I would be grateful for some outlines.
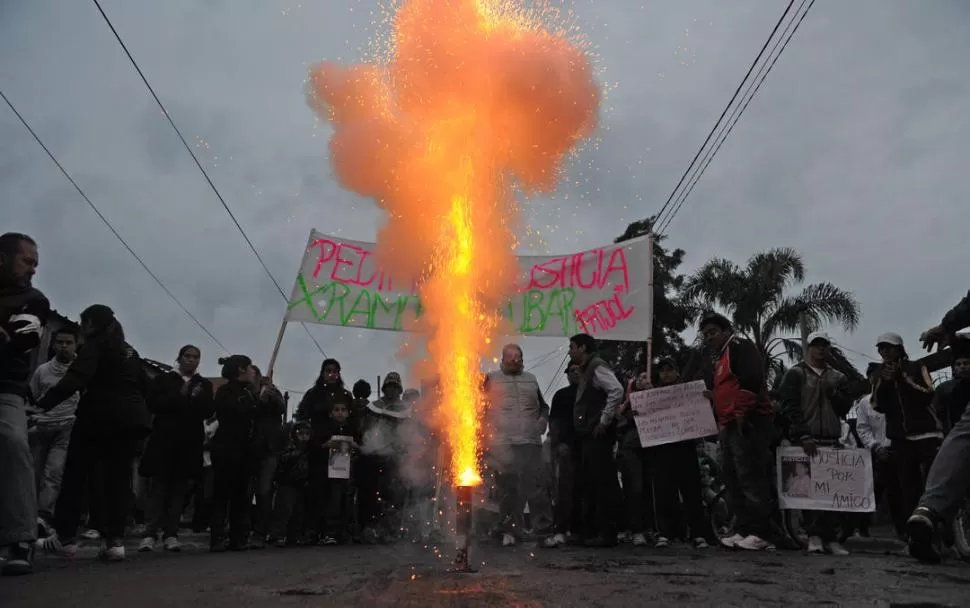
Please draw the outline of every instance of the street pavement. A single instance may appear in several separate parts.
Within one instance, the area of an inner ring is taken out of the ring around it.
[[[190,536],[182,554],[136,553],[132,544],[127,562],[110,564],[95,561],[96,544],[90,544],[74,559],[39,557],[34,576],[0,579],[0,604],[3,608],[205,606],[217,607],[262,606],[488,607],[507,606],[537,607],[656,606],[788,606],[809,605],[921,607],[970,605],[970,566],[953,559],[940,566],[919,565],[904,555],[901,546],[891,541],[856,542],[851,557],[809,556],[798,552],[740,553],[714,548],[701,551],[679,545],[664,549],[622,547],[607,549],[513,547],[480,546],[472,549],[473,574],[448,573],[454,553],[452,546],[426,547],[407,542],[391,546],[346,546],[278,549],[220,554],[207,553],[205,536]]]

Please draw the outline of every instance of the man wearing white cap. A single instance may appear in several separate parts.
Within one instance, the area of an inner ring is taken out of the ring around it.
[[[845,391],[847,378],[828,364],[831,340],[824,332],[815,332],[808,336],[808,347],[804,359],[786,372],[779,388],[781,410],[790,422],[790,439],[794,445],[801,445],[809,456],[814,455],[818,446],[838,446],[842,431],[841,422],[853,404]],[[837,529],[839,521],[836,513],[827,511],[805,511],[809,538],[808,553],[827,553],[843,556],[849,553],[838,543]]]
[[[901,335],[891,332],[880,335],[877,339],[877,349],[883,362],[872,378],[873,388],[871,403],[874,409],[885,414],[886,422],[886,434],[890,441],[890,457],[897,475],[900,495],[900,506],[903,513],[911,512],[916,507],[924,488],[925,474],[932,464],[943,437],[942,427],[933,407],[933,383],[925,366],[908,358]]]

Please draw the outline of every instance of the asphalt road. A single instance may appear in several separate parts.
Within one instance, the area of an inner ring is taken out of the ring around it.
[[[853,606],[970,606],[970,566],[953,560],[941,566],[921,566],[884,543],[870,543],[847,558],[810,556],[795,552],[752,554],[713,549],[701,551],[676,546],[663,550],[625,546],[613,549],[562,548],[548,551],[525,545],[510,549],[488,546],[473,549],[474,574],[448,574],[454,548],[445,544],[439,551],[412,544],[277,549],[209,555],[200,536],[181,554],[131,554],[125,563],[107,564],[94,561],[94,546],[72,560],[45,557],[38,560],[36,573],[30,577],[0,579],[0,605],[4,608],[202,606],[385,606],[397,608],[437,606],[469,608],[492,606],[757,606],[828,605]]]

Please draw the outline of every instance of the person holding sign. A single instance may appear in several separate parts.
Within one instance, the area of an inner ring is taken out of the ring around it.
[[[838,447],[842,431],[841,418],[845,417],[853,403],[845,392],[847,377],[827,364],[832,342],[826,333],[816,332],[808,336],[808,348],[805,358],[786,372],[779,388],[782,414],[789,420],[789,432],[793,445],[800,445],[809,457],[816,455],[818,446]],[[850,554],[838,542],[838,511],[804,511],[809,537],[808,552],[844,556]]]
[[[323,445],[329,450],[325,508],[325,535],[322,541],[324,545],[344,544],[350,541],[352,533],[354,503],[353,496],[353,474],[352,455],[360,449],[359,443],[360,437],[350,419],[350,409],[347,404],[339,402],[333,404],[330,417],[331,422],[322,438]]]
[[[714,374],[709,389],[720,429],[719,440],[722,458],[722,472],[730,506],[735,515],[735,534],[720,540],[725,547],[756,551],[775,550],[774,545],[767,540],[772,513],[771,458],[770,444],[773,433],[773,409],[766,390],[764,362],[754,343],[735,334],[732,323],[722,315],[711,312],[701,320],[700,329],[709,347],[716,355]]]

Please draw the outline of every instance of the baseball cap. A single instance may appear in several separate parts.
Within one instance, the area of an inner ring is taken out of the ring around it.
[[[877,347],[882,344],[887,344],[900,347],[904,346],[903,340],[899,334],[892,332],[887,332],[882,334],[877,338],[876,345]]]
[[[807,344],[810,345],[816,341],[821,340],[825,342],[829,345],[833,342],[826,332],[817,331],[810,334],[807,339]]]

